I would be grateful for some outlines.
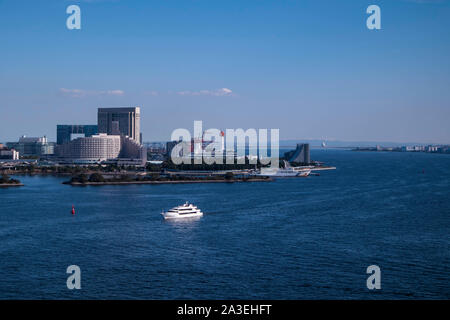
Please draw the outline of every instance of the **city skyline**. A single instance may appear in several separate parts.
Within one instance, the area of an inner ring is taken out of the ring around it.
[[[177,128],[191,129],[194,120],[203,120],[206,127],[229,128],[280,128],[280,140],[309,139],[351,141],[389,141],[402,143],[450,144],[450,93],[446,89],[450,79],[450,44],[446,40],[450,36],[449,1],[377,1],[382,13],[382,30],[368,30],[365,25],[367,2],[355,1],[336,3],[329,1],[262,1],[241,7],[239,0],[220,3],[183,1],[165,2],[84,1],[76,2],[82,10],[82,30],[68,30],[65,25],[67,7],[72,1],[50,1],[38,4],[19,1],[3,1],[0,5],[0,34],[8,46],[1,52],[0,99],[2,118],[0,142],[15,141],[21,136],[45,136],[56,142],[56,124],[91,124],[96,122],[96,109],[102,107],[141,106],[143,141],[168,141],[173,130]]]
[[[352,309],[351,301],[373,301],[378,312],[378,302],[401,301],[403,311],[423,300],[441,302],[449,298],[450,207],[450,0],[42,0],[0,0],[0,173],[1,299],[17,308],[15,301],[46,301],[100,301],[101,308],[126,309],[113,301],[131,300],[167,318],[256,318],[279,319],[284,314],[301,314],[310,303],[315,313],[323,302],[332,301],[331,311],[341,311],[339,300]]]

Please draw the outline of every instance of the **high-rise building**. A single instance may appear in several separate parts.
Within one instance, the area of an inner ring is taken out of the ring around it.
[[[307,143],[303,144],[297,144],[297,146],[295,150],[285,153],[285,158],[290,162],[295,162],[305,164],[309,164],[311,163],[310,156],[310,145]]]
[[[98,125],[57,125],[57,143],[58,145],[66,143],[78,137],[90,137],[98,133]]]
[[[98,133],[105,133],[109,135],[124,135],[129,137],[139,143],[142,143],[141,139],[140,130],[140,107],[133,107],[129,108],[98,108]]]

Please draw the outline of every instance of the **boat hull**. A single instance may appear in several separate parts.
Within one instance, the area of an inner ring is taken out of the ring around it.
[[[192,213],[182,214],[165,212],[162,214],[165,220],[172,219],[181,219],[198,217],[204,216],[202,212]]]

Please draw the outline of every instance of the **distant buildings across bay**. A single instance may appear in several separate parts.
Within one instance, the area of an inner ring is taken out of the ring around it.
[[[418,145],[412,146],[390,147],[384,147],[379,145],[375,147],[357,147],[351,150],[356,151],[372,151],[403,152],[416,152],[437,153],[446,153],[450,154],[450,145]]]
[[[21,158],[30,158],[48,160],[58,163],[67,164],[90,164],[107,162],[127,165],[146,166],[146,149],[142,144],[142,135],[140,131],[140,107],[131,107],[129,108],[98,108],[98,121],[96,125],[62,124],[56,125],[57,140],[56,144],[48,141],[47,137],[32,137],[22,136],[18,142],[6,142],[6,147],[2,145],[0,158],[15,161]]]

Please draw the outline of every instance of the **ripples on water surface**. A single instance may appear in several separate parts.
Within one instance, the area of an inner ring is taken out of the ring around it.
[[[236,299],[247,298],[251,299],[384,298],[450,298],[449,280],[450,242],[450,155],[355,152],[330,150],[312,150],[312,158],[337,166],[338,170],[322,172],[319,177],[285,179],[270,183],[103,186],[99,187],[72,187],[60,184],[65,178],[45,177],[20,177],[27,186],[17,189],[0,189],[0,298],[53,298]],[[163,222],[160,212],[187,200],[197,205],[206,213],[203,218],[189,221]],[[373,264],[380,265],[382,290],[373,293],[366,288],[366,267]],[[80,266],[82,273],[82,290],[66,289],[66,267],[73,264]],[[76,216],[69,214],[73,203],[77,209]]]

